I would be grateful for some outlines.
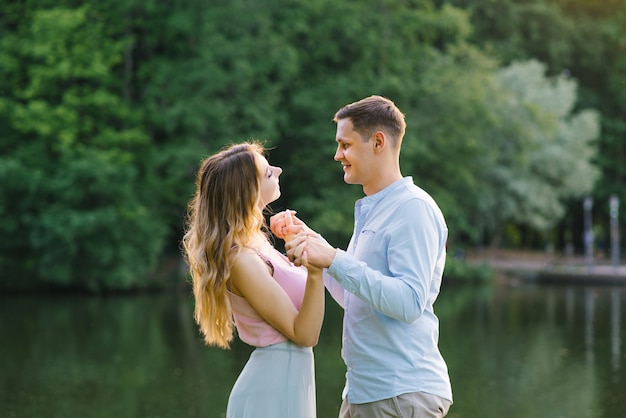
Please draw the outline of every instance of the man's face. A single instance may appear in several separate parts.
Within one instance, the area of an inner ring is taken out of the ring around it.
[[[364,142],[360,134],[353,129],[353,122],[349,119],[340,119],[337,124],[336,140],[338,144],[334,159],[342,164],[344,172],[344,181],[349,184],[359,184],[365,187],[373,180],[371,178],[374,174],[373,165],[373,141]]]

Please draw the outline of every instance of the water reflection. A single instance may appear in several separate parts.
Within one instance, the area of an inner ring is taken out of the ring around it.
[[[621,319],[623,315],[621,304],[624,294],[623,288],[518,286],[514,287],[489,287],[482,290],[445,288],[437,307],[441,317],[441,347],[449,363],[456,403],[449,414],[453,417],[606,417],[621,416],[625,403],[623,381]]]
[[[235,343],[229,351],[204,346],[192,318],[192,300],[188,293],[114,297],[54,296],[0,296],[0,403],[3,417],[189,417],[218,418],[223,417],[229,390],[251,351],[245,344]],[[445,286],[436,305],[441,324],[441,349],[449,365],[455,400],[448,417],[554,417],[595,418],[620,416],[626,407],[622,333],[624,288],[615,287],[467,286]],[[332,301],[328,301],[327,313],[319,345],[315,349],[318,392],[318,414],[320,418],[337,417],[345,369],[339,354],[341,337],[341,312]]]
[[[594,361],[594,321],[594,295],[592,289],[585,289],[585,342],[586,352],[585,350],[587,361],[592,365]]]
[[[616,373],[620,368],[622,354],[621,353],[621,330],[620,326],[621,320],[620,318],[621,314],[621,292],[618,288],[611,291],[611,341],[612,363],[614,375],[614,381],[618,377]]]

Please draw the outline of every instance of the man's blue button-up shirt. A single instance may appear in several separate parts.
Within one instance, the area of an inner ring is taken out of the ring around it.
[[[452,401],[451,387],[446,364],[438,348],[439,323],[432,307],[439,293],[446,256],[447,227],[443,215],[431,196],[414,184],[411,177],[405,177],[377,193],[356,201],[354,233],[346,251],[338,250],[332,263],[327,270],[326,281],[327,288],[344,310],[343,339],[342,356],[347,367],[346,380],[343,396],[347,396],[350,403],[359,404],[385,399],[411,392],[427,392]]]

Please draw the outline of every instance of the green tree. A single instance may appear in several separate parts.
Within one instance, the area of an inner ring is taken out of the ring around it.
[[[202,158],[231,143],[255,138],[264,141],[271,147],[279,141],[281,126],[285,126],[284,94],[291,89],[298,70],[295,50],[276,28],[275,13],[282,8],[281,2],[216,1],[208,4],[204,1],[174,2],[130,2],[124,14],[128,16],[127,32],[133,37],[132,51],[134,96],[137,106],[144,110],[144,122],[155,146],[154,160],[168,216],[170,250],[177,252],[183,224],[184,208],[193,190],[194,175]]]
[[[494,78],[497,62],[466,44],[448,50],[447,54],[434,55],[419,76],[419,90],[415,96],[415,107],[409,111],[413,116],[413,127],[409,126],[402,153],[402,164],[403,170],[414,175],[417,183],[432,194],[444,211],[449,226],[450,236],[449,241],[451,246],[479,242],[482,231],[479,222],[486,210],[485,199],[491,189],[487,181],[489,177],[485,170],[495,163],[495,151],[489,135],[498,122],[492,102],[502,93]]]
[[[565,76],[550,78],[545,75],[545,66],[535,61],[514,64],[498,70],[495,61],[471,48],[456,46],[438,59],[431,59],[429,69],[421,73],[422,89],[418,97],[416,134],[408,135],[403,146],[403,166],[416,175],[419,184],[431,191],[444,210],[449,224],[452,245],[487,242],[496,245],[507,225],[522,225],[544,233],[562,219],[565,203],[590,191],[598,174],[592,162],[596,150],[595,141],[599,133],[598,113],[593,111],[574,112],[577,84]]]
[[[286,168],[281,180],[283,196],[274,209],[289,207],[336,245],[344,245],[351,231],[353,202],[363,194],[359,186],[345,186],[339,164],[331,159],[335,151],[333,113],[344,104],[377,93],[391,98],[406,112],[408,127],[401,167],[439,201],[448,219],[452,240],[477,242],[485,230],[494,237],[501,226],[516,223],[542,229],[562,216],[562,200],[578,196],[588,183],[554,180],[567,161],[579,162],[586,171],[596,115],[579,110],[594,107],[595,88],[582,83],[578,102],[574,86],[550,62],[566,62],[583,44],[567,40],[576,33],[568,16],[586,12],[606,24],[594,39],[596,47],[619,48],[619,19],[575,7],[561,9],[543,2],[528,10],[513,0],[500,5],[501,31],[528,24],[521,17],[534,13],[539,21],[555,23],[568,36],[551,47],[545,76],[536,64],[521,64],[499,72],[500,63],[543,53],[541,42],[519,30],[512,41],[502,34],[502,43],[479,41],[488,30],[474,19],[484,10],[474,6],[472,13],[432,0],[405,2],[382,0],[358,2],[322,0],[160,2],[156,0],[66,0],[59,2],[41,0],[0,4],[0,232],[5,239],[0,245],[1,286],[12,287],[42,284],[104,288],[128,288],[148,285],[147,275],[163,252],[178,254],[185,207],[193,188],[194,176],[201,158],[232,142],[254,138],[264,140],[271,149],[271,161]],[[602,118],[603,134],[599,141],[619,155],[620,120],[616,111],[611,119]],[[554,192],[544,206],[532,206],[520,197],[529,192]],[[605,175],[612,166],[605,149],[597,158]],[[570,74],[594,78],[579,67],[572,67]],[[607,81],[614,90],[622,80],[617,74]],[[623,68],[623,59],[614,58],[612,68]],[[527,96],[547,88],[545,96]],[[518,74],[519,80],[506,77],[511,72]],[[615,92],[611,103],[620,103]]]
[[[127,288],[145,285],[146,274],[154,267],[165,234],[158,217],[151,216],[156,202],[145,182],[150,168],[141,154],[149,151],[150,138],[142,128],[137,126],[138,115],[121,97],[119,84],[114,71],[122,60],[126,41],[122,36],[112,37],[107,28],[107,22],[86,5],[79,8],[51,8],[25,13],[14,31],[5,35],[0,42],[1,77],[12,85],[0,99],[0,119],[4,128],[0,161],[0,213],[2,286],[22,288],[40,284],[102,288]]]
[[[490,204],[481,218],[489,221],[488,225],[497,240],[507,221],[528,226],[540,232],[545,232],[556,225],[563,217],[565,210],[564,204],[573,198],[580,198],[592,190],[599,173],[592,162],[597,150],[595,143],[599,134],[599,114],[592,110],[573,111],[576,101],[576,82],[564,76],[549,78],[545,77],[545,66],[535,60],[513,64],[499,71],[496,76],[497,81],[507,94],[496,103],[500,128],[490,135],[498,152],[489,172],[492,186],[487,200]]]
[[[598,151],[594,161],[601,172],[591,193],[597,203],[594,207],[603,210],[597,218],[607,218],[605,202],[611,194],[617,194],[622,201],[626,200],[626,124],[626,80],[626,45],[623,41],[626,35],[626,2],[618,0],[452,0],[446,2],[469,11],[474,29],[472,40],[506,64],[516,60],[537,59],[547,65],[546,71],[550,75],[568,74],[577,80],[579,86],[577,108],[596,108],[600,113],[601,134],[598,138]],[[582,229],[581,199],[573,199],[568,206],[568,211],[561,225],[561,230]]]
[[[344,246],[351,232],[353,203],[362,193],[360,186],[348,186],[343,183],[340,165],[332,159],[337,145],[334,140],[335,128],[332,118],[335,111],[345,104],[373,94],[379,94],[392,98],[407,115],[409,128],[407,142],[429,140],[413,129],[421,118],[420,99],[423,86],[421,78],[433,61],[444,60],[449,47],[460,43],[471,32],[467,16],[458,9],[446,7],[436,10],[428,0],[409,4],[387,1],[355,2],[318,1],[312,2],[292,2],[294,8],[280,13],[291,18],[278,19],[281,31],[298,52],[299,73],[294,88],[289,90],[284,108],[289,123],[283,130],[275,155],[285,168],[282,182],[285,195],[282,203],[297,210],[302,217],[334,243]],[[405,163],[405,174],[417,174],[415,167]],[[420,182],[434,174],[428,173]]]

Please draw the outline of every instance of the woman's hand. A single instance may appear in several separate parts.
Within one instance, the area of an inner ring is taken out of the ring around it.
[[[295,216],[296,211],[288,209],[273,215],[270,219],[270,228],[275,236],[288,242],[297,234],[301,232],[307,232],[312,234],[316,233],[308,227],[305,223]]]

